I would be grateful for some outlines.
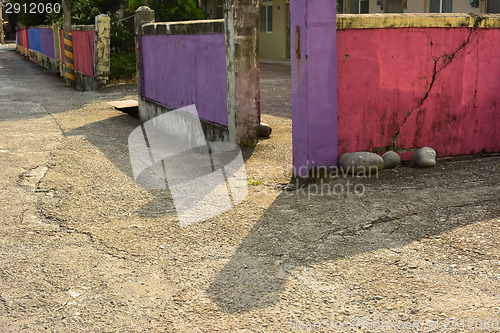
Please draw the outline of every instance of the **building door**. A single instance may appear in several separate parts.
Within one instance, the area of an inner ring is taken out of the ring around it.
[[[500,0],[488,0],[487,3],[487,12],[490,13],[500,13]]]
[[[388,13],[403,13],[403,0],[386,0],[385,12]]]

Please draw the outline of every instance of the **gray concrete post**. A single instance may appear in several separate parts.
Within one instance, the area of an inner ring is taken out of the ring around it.
[[[57,24],[53,22],[52,26],[54,42],[55,53],[56,61],[56,65],[59,69],[61,76],[63,75],[62,72],[62,64],[61,45],[60,34],[60,30]]]
[[[228,126],[229,138],[230,142],[237,143],[236,116],[235,79],[236,81],[235,70],[235,42],[234,19],[234,6],[232,1],[225,1],[224,11],[225,23],[225,33],[226,55],[226,69],[227,91],[227,106]]]
[[[3,4],[4,3],[0,2],[0,44],[4,44],[4,33],[3,26]]]
[[[228,79],[228,121],[230,133],[234,130],[231,118],[235,118],[234,125],[236,132],[236,140],[238,144],[249,145],[256,144],[258,137],[258,130],[260,123],[260,74],[258,41],[259,31],[259,0],[225,0],[226,44]]]
[[[106,84],[106,83],[109,78],[110,66],[110,18],[106,15],[101,14],[95,17],[95,49],[94,47],[95,54],[94,59],[95,63],[94,70],[94,76],[98,87]]]
[[[143,24],[155,22],[155,18],[154,11],[149,8],[150,7],[144,6],[140,6],[135,12],[134,23],[135,45],[136,57],[136,61],[137,81],[138,89],[139,103],[142,96],[141,83],[141,66],[139,50],[140,48],[140,39],[139,37],[141,33],[141,28]]]

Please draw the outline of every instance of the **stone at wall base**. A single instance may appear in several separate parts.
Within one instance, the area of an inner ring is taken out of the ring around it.
[[[377,175],[379,170],[383,169],[384,165],[384,160],[378,155],[374,153],[368,152],[357,152],[353,153],[346,153],[341,156],[338,163],[339,167],[342,168],[343,172],[349,174],[357,175],[358,176],[369,177],[373,175]]]
[[[423,147],[416,151],[413,156],[413,162],[415,166],[424,168],[431,167],[435,166],[436,164],[436,154],[435,150],[429,147]]]
[[[258,137],[264,137],[266,138],[270,136],[272,132],[272,129],[270,125],[261,122],[258,129],[257,133]]]
[[[401,163],[401,160],[400,155],[393,151],[388,151],[381,156],[384,161],[384,169],[392,169],[396,167]]]

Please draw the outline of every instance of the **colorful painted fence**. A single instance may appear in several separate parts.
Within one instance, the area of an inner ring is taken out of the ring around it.
[[[253,53],[247,44],[257,46],[257,34],[240,28],[234,22],[235,7],[251,4],[244,9],[247,15],[243,22],[253,17],[256,25],[258,21],[258,0],[251,0],[232,6],[227,6],[226,18],[230,23],[220,20],[154,23],[154,11],[144,6],[139,8],[135,14],[136,47],[139,93],[139,118],[145,121],[172,110],[195,104],[207,139],[215,141],[249,142],[254,143],[257,138],[257,130],[260,123],[260,101],[258,55],[256,48]],[[184,135],[189,136],[191,118],[187,115],[185,119],[180,119],[177,128],[186,129]],[[237,51],[244,47],[247,52]]]
[[[226,65],[225,38],[223,30],[223,21],[212,23],[214,28],[210,33],[181,35],[182,34],[157,34],[158,28],[150,34],[140,35],[141,91],[142,97],[174,109],[196,104],[200,118],[224,126],[228,125],[227,110]],[[158,61],[158,55],[162,60]]]
[[[96,34],[93,26],[74,26],[72,34],[73,49],[74,59],[75,71],[89,77],[94,78],[95,56],[95,38]],[[64,31],[60,30],[60,35],[61,49],[64,49]],[[62,57],[62,63],[65,64],[65,57]]]
[[[339,15],[335,18],[335,8],[329,0],[315,0],[306,4],[306,0],[299,0],[291,4],[292,33],[291,44],[296,47],[291,53],[293,110],[294,170],[307,170],[312,167],[329,167],[335,165],[338,157],[347,152],[370,151],[380,153],[394,149],[405,160],[411,159],[414,151],[423,146],[432,146],[440,157],[481,153],[500,152],[500,64],[497,60],[500,49],[500,15],[434,14],[395,14]]]
[[[18,24],[17,31],[17,51],[26,56],[32,61],[49,70],[55,73],[59,73],[59,68],[58,59],[60,55],[56,49],[56,45],[54,28],[50,26],[45,26],[29,27],[27,28],[20,24]]]
[[[72,26],[73,45],[73,52],[75,68],[76,86],[77,90],[94,90],[97,86],[105,84],[109,77],[110,29],[110,22],[109,17],[102,15],[96,16],[96,25],[76,25]],[[64,32],[55,26],[49,26],[25,27],[19,24],[17,31],[17,49],[19,53],[27,56],[30,60],[55,73],[59,73],[61,76],[65,76],[65,63]]]
[[[35,28],[19,28],[17,32],[17,45],[23,47],[23,53],[29,55],[29,50],[35,51],[41,54],[54,60],[56,60],[54,41],[53,35],[53,31],[51,27],[39,27]]]

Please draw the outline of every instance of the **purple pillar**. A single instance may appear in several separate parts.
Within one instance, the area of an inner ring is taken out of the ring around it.
[[[337,59],[336,36],[336,1],[328,0],[295,0],[290,2],[291,20],[292,113],[293,127],[293,163],[295,176],[307,178],[309,169],[316,167],[329,167],[337,165]]]

